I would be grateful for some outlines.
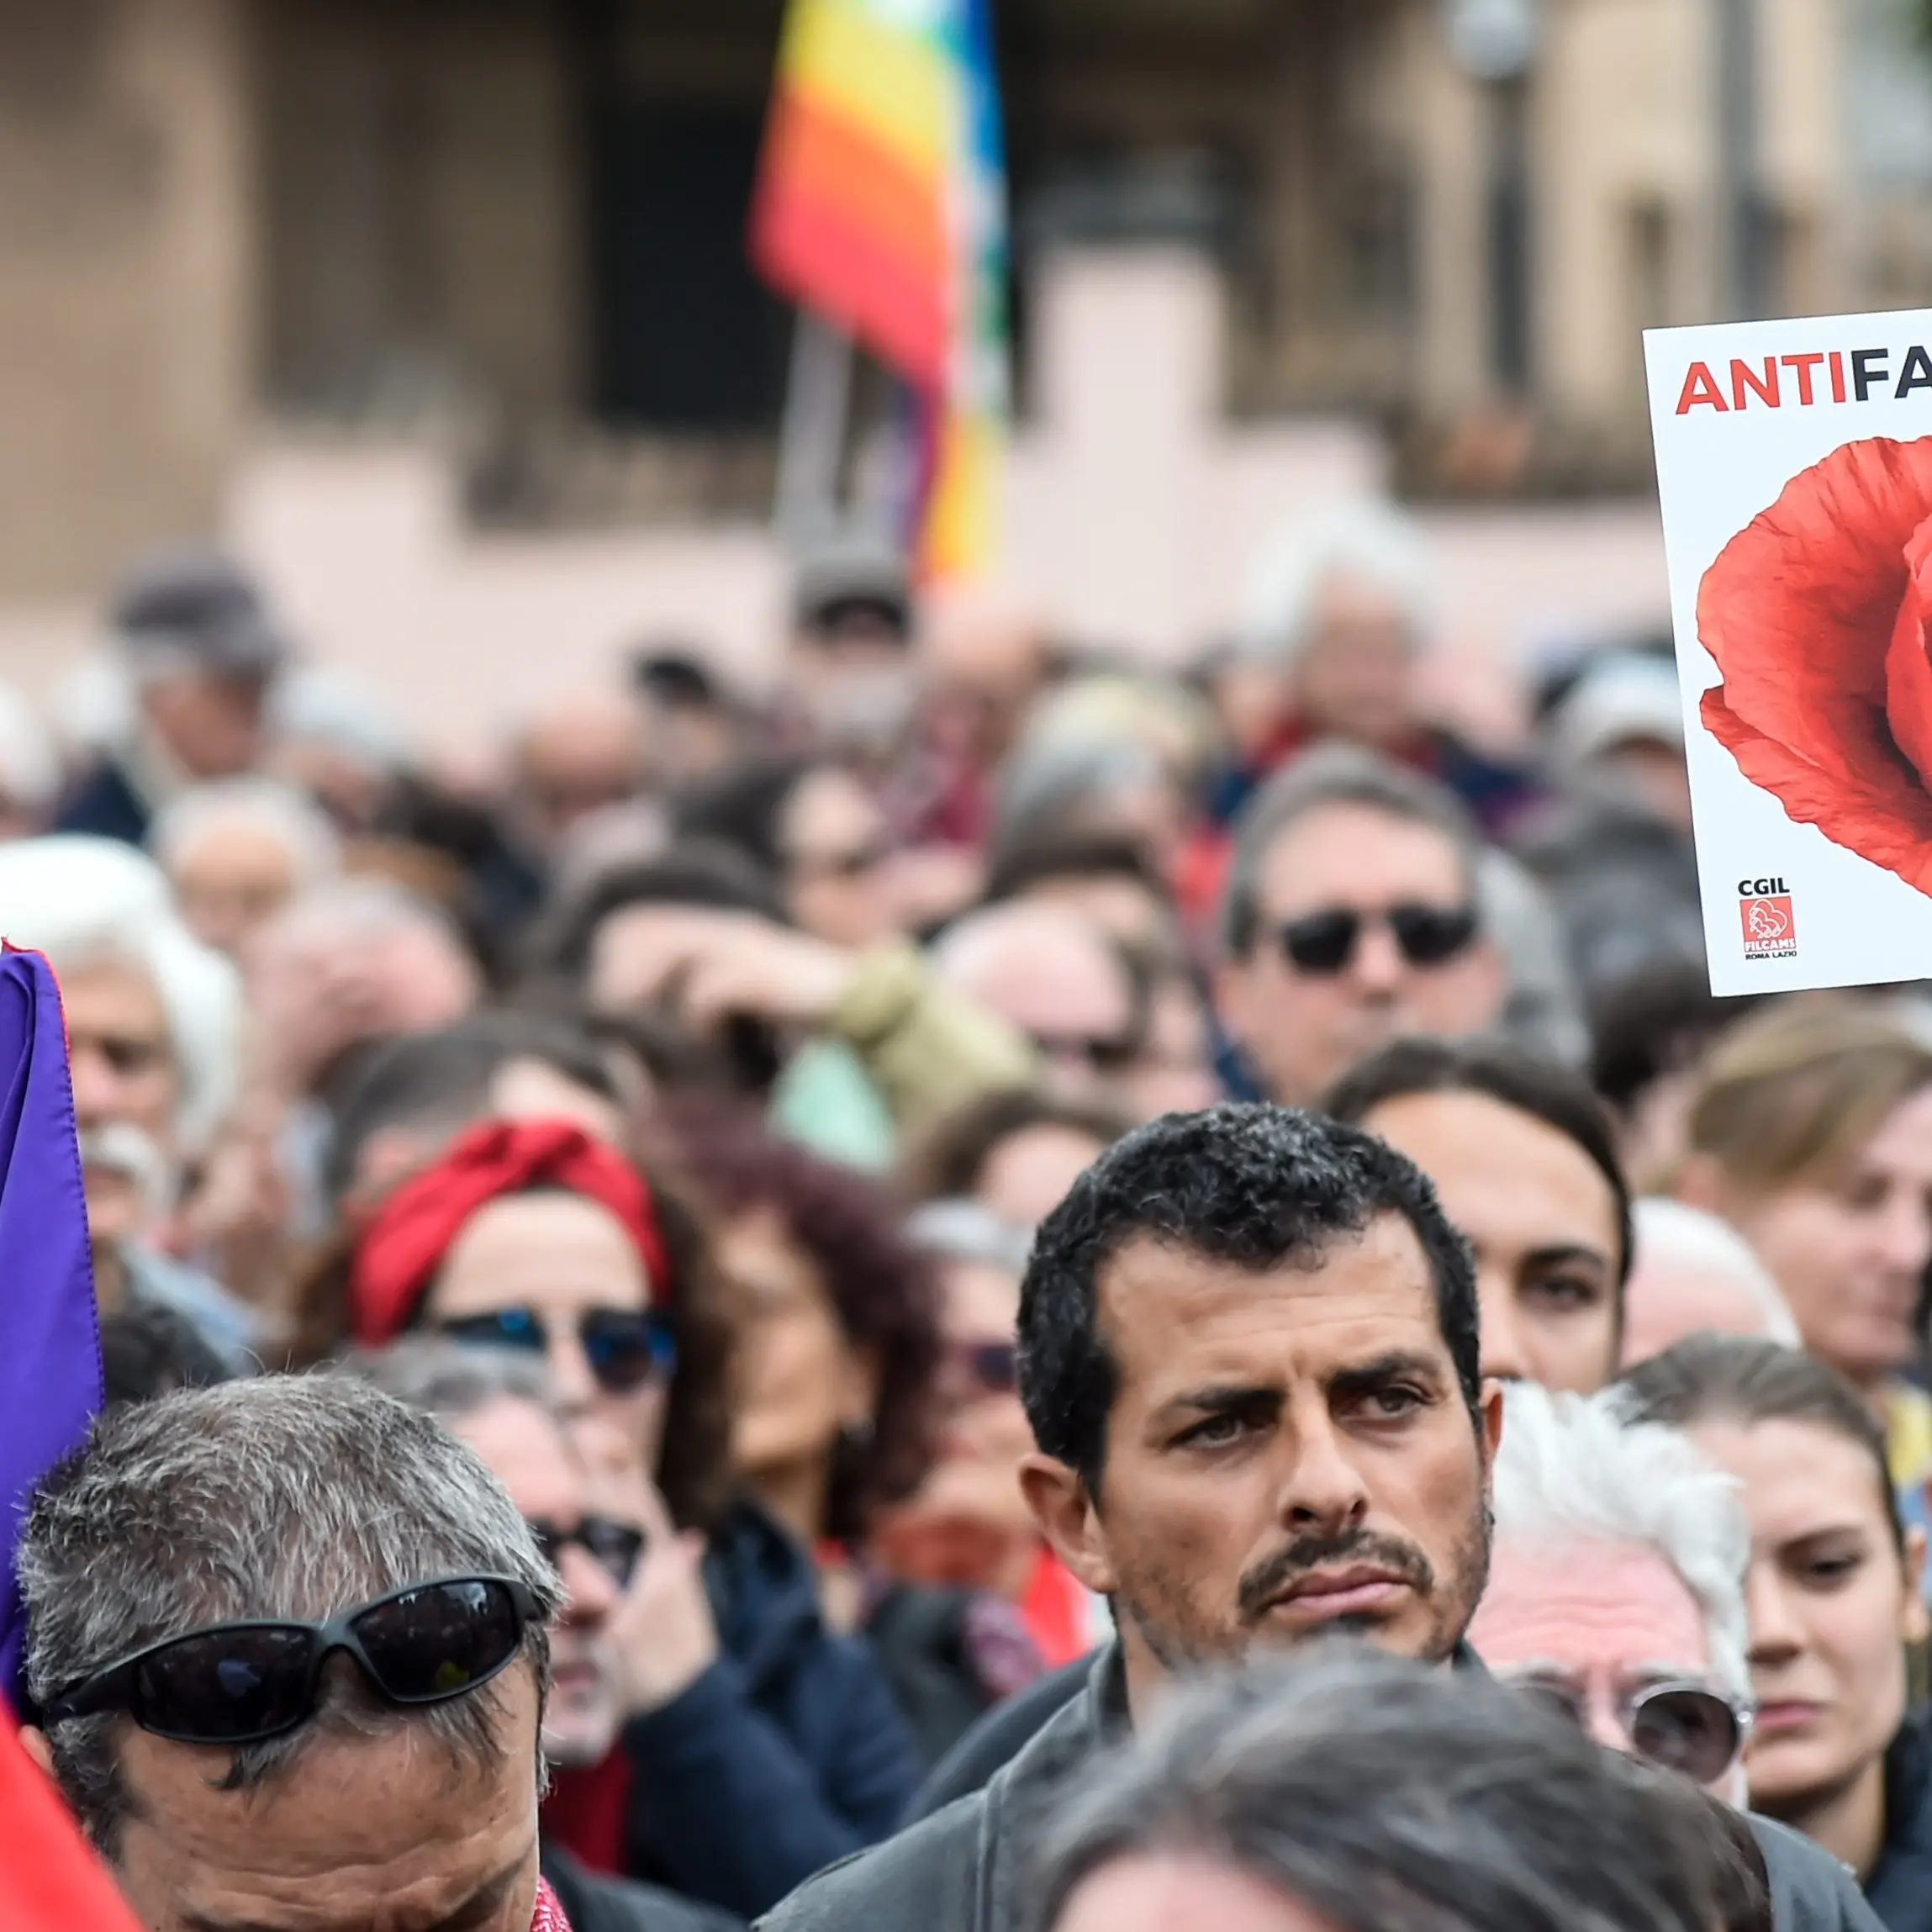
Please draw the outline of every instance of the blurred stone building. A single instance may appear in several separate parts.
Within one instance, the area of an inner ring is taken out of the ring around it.
[[[483,531],[644,531],[760,515],[768,501],[789,323],[745,267],[742,240],[781,0],[8,0],[0,9],[0,600],[86,594],[140,541],[221,520],[239,471],[261,451],[317,436],[430,451],[449,466],[457,515]],[[1161,362],[1160,315],[1208,335],[1203,366],[1176,377],[1231,435],[1343,422],[1373,432],[1394,480],[1424,500],[1628,498],[1649,488],[1639,379],[1640,329],[1723,312],[1727,223],[1748,202],[1767,312],[1912,299],[1932,286],[1932,252],[1908,211],[1932,164],[1857,140],[1860,87],[1927,98],[1880,0],[1540,0],[1523,70],[1487,76],[1450,31],[1454,0],[999,0],[1012,163],[1021,393],[1030,422],[1053,420],[1055,368],[1079,370],[1105,348],[1054,352],[1048,294],[1057,264],[1156,261],[1210,292],[1142,310],[1143,332],[1111,351],[1123,371]],[[1748,179],[1726,148],[1718,55],[1742,8],[1755,50],[1745,113]],[[1863,175],[1885,170],[1890,201],[1867,219]]]

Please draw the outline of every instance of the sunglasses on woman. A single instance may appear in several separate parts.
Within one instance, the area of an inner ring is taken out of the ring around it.
[[[1379,914],[1343,906],[1317,911],[1285,922],[1276,929],[1276,939],[1284,958],[1302,973],[1326,978],[1344,971],[1354,958],[1364,930],[1386,924],[1405,963],[1412,969],[1444,965],[1468,948],[1476,936],[1479,918],[1472,907],[1440,907],[1421,902],[1402,902]]]
[[[150,1645],[56,1695],[45,1706],[42,1722],[50,1723],[113,1711],[125,1712],[140,1729],[177,1742],[231,1747],[266,1740],[295,1730],[314,1713],[324,1664],[335,1651],[347,1652],[383,1699],[404,1706],[435,1704],[467,1694],[490,1681],[517,1656],[525,1628],[542,1614],[532,1592],[515,1579],[483,1576],[437,1580],[411,1586],[321,1623],[258,1619],[215,1625]]]
[[[563,1551],[574,1545],[582,1549],[604,1569],[620,1589],[628,1586],[647,1541],[647,1533],[637,1526],[600,1515],[584,1515],[574,1528],[566,1529],[547,1518],[526,1518],[527,1525],[546,1560],[557,1569]]]
[[[1614,1713],[1635,1755],[1707,1787],[1725,1776],[1736,1762],[1749,1736],[1752,1716],[1751,1706],[1703,1685],[1687,1681],[1655,1683],[1619,1695]],[[1519,1680],[1515,1686],[1549,1710],[1587,1733],[1591,1723],[1588,1697],[1580,1685],[1545,1677]]]
[[[577,1336],[594,1377],[605,1392],[615,1395],[631,1393],[654,1379],[668,1381],[674,1371],[677,1356],[676,1342],[668,1317],[657,1309],[592,1308],[578,1317]],[[460,1343],[542,1354],[550,1348],[551,1331],[546,1319],[530,1306],[510,1306],[478,1315],[448,1318],[435,1324],[439,1332]]]

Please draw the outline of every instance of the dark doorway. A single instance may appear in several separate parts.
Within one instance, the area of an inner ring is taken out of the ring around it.
[[[785,309],[756,278],[747,259],[745,238],[763,126],[762,111],[626,98],[601,89],[592,147],[593,403],[599,417],[619,425],[676,431],[756,430],[775,425],[782,403],[787,323]]]

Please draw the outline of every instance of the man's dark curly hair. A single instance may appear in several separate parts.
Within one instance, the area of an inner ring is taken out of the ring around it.
[[[1275,1106],[1224,1105],[1196,1113],[1166,1116],[1126,1137],[1101,1156],[1041,1225],[1023,1284],[1019,1317],[1020,1393],[1039,1449],[1075,1469],[1097,1501],[1106,1460],[1107,1423],[1117,1391],[1117,1366],[1100,1330],[1100,1276],[1114,1254],[1142,1237],[1206,1259],[1254,1270],[1316,1266],[1336,1242],[1363,1233],[1383,1215],[1400,1215],[1415,1233],[1433,1275],[1438,1321],[1473,1420],[1481,1401],[1478,1308],[1473,1264],[1466,1245],[1443,1215],[1432,1185],[1411,1162],[1372,1136],[1318,1116]]]
[[[685,1175],[722,1219],[769,1208],[816,1269],[845,1340],[877,1365],[878,1393],[869,1439],[842,1441],[835,1453],[823,1534],[832,1540],[863,1544],[879,1509],[913,1493],[932,1465],[935,1390],[942,1359],[938,1281],[931,1261],[906,1241],[895,1201],[868,1179],[771,1134],[747,1111],[714,1101],[674,1102],[665,1112]]]

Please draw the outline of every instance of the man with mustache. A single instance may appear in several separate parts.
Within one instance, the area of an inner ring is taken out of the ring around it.
[[[1022,1845],[1050,1788],[1158,1704],[1169,1680],[1190,1668],[1346,1632],[1430,1663],[1454,1657],[1487,1575],[1487,1487],[1502,1410],[1479,1378],[1476,1302],[1469,1258],[1416,1169],[1367,1134],[1280,1107],[1228,1106],[1156,1121],[1106,1153],[1041,1227],[1022,1291],[1021,1395],[1037,1446],[1020,1476],[1039,1529],[1084,1585],[1111,1598],[1119,1637],[1098,1658],[1087,1684],[980,1792],[954,1804],[886,1846],[814,1880],[767,1921],[775,1932],[850,1925],[1006,1932],[1026,1910]]]
[[[1021,1295],[1021,1391],[1037,1446],[1020,1477],[1040,1530],[1083,1584],[1111,1599],[1118,1638],[1095,1657],[1083,1684],[986,1782],[889,1843],[815,1878],[763,1922],[768,1932],[1011,1932],[1028,1922],[1033,1835],[1055,1795],[1195,1669],[1338,1635],[1356,1635],[1400,1656],[1480,1669],[1462,1640],[1488,1578],[1491,1471],[1502,1424],[1500,1389],[1480,1373],[1477,1296],[1470,1255],[1412,1163],[1361,1130],[1281,1107],[1232,1106],[1159,1119],[1110,1148],[1040,1227]],[[1859,1901],[1829,1861],[1785,1834],[1764,1845],[1784,1928],[1870,1927]]]

